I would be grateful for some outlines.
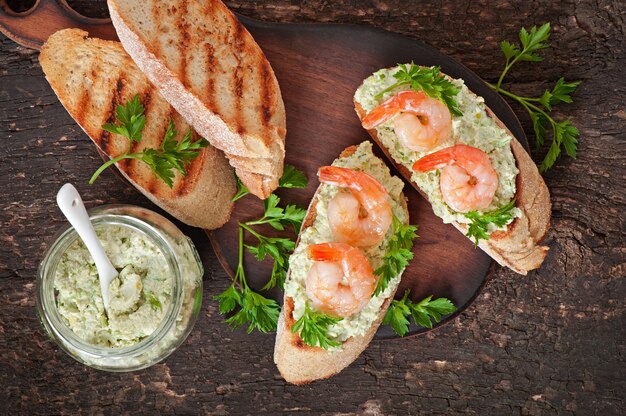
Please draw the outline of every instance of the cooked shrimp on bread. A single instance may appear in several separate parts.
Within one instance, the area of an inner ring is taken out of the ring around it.
[[[369,302],[376,285],[377,278],[370,263],[362,251],[357,248],[344,243],[323,243],[308,246],[308,256],[314,262],[306,277],[306,292],[315,309],[323,311],[333,316],[346,317],[358,312]]]
[[[498,184],[498,177],[487,154],[478,148],[462,144],[457,145],[440,150],[423,157],[414,163],[413,170],[417,172],[426,172],[437,169],[441,169],[440,180],[440,188],[444,202],[455,211],[464,213],[474,210],[486,209],[492,203]]]
[[[328,215],[329,225],[335,241],[358,247],[369,247],[381,244],[392,222],[392,213],[387,190],[373,177],[363,172],[335,166],[325,166],[320,168],[318,173],[320,182],[344,188],[328,204]]]
[[[369,130],[385,122],[395,116],[393,123],[394,131],[400,143],[414,151],[425,151],[433,148],[450,137],[452,126],[451,114],[447,106],[439,100],[429,97],[422,91],[407,90],[399,93],[390,98],[368,113],[362,120],[363,127]]]

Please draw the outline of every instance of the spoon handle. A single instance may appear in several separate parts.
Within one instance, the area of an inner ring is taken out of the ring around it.
[[[113,276],[117,275],[117,271],[111,264],[105,253],[103,246],[97,236],[85,207],[79,194],[75,187],[71,184],[67,183],[61,187],[57,194],[57,204],[86,246],[94,261],[99,275],[99,278],[105,309],[108,305],[108,286]]]

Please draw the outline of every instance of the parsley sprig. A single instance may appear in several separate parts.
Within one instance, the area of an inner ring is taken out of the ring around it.
[[[433,327],[432,321],[440,322],[442,316],[452,313],[456,310],[456,306],[447,298],[440,298],[433,300],[431,295],[418,302],[413,302],[408,297],[411,290],[406,290],[401,300],[393,299],[382,323],[390,326],[398,335],[403,336],[408,332],[409,326],[409,317],[412,316],[415,323],[418,325],[429,328]]]
[[[551,90],[547,90],[539,97],[523,97],[502,88],[501,86],[505,76],[515,63],[520,61],[539,62],[544,59],[535,52],[549,47],[548,41],[551,27],[548,22],[539,27],[533,26],[529,32],[523,27],[519,33],[520,46],[516,45],[505,40],[501,42],[501,49],[506,59],[505,67],[495,85],[489,84],[494,90],[518,102],[526,109],[530,116],[535,134],[537,150],[543,145],[547,136],[547,128],[549,124],[552,130],[552,142],[539,168],[541,172],[545,172],[552,167],[560,155],[562,147],[571,158],[576,158],[579,131],[569,120],[559,121],[554,120],[549,114],[557,103],[572,103],[571,95],[580,84],[580,81],[566,82],[562,76]]]
[[[263,333],[270,332],[276,330],[280,307],[275,300],[267,298],[251,289],[247,282],[243,265],[243,228],[239,228],[239,245],[238,266],[232,284],[222,293],[214,297],[219,303],[219,310],[221,314],[228,314],[234,311],[238,306],[239,310],[234,314],[225,320],[233,329],[235,329],[248,323],[247,333],[251,333],[255,329]]]
[[[459,89],[454,86],[451,81],[444,76],[440,71],[440,67],[420,67],[412,62],[409,64],[399,64],[399,70],[392,75],[398,81],[375,96],[377,100],[381,99],[384,94],[400,86],[408,85],[415,91],[422,91],[429,97],[441,100],[448,108],[453,115],[457,116],[461,116],[462,114],[454,97],[459,93]]]
[[[471,222],[468,226],[467,236],[474,239],[475,246],[476,244],[477,246],[480,239],[489,240],[488,228],[489,224],[493,224],[500,228],[510,222],[513,217],[512,209],[515,207],[515,200],[512,200],[507,204],[493,211],[482,213],[475,211],[471,211],[465,214],[465,217],[471,220]]]
[[[124,159],[133,159],[140,160],[148,165],[154,173],[159,177],[172,189],[175,169],[185,177],[186,173],[185,165],[197,157],[200,153],[201,149],[207,146],[208,142],[202,139],[192,142],[192,133],[191,128],[180,142],[176,141],[177,132],[173,120],[170,119],[162,142],[159,148],[145,148],[142,152],[131,153],[127,152],[108,161],[95,171],[88,183],[92,184],[103,171],[110,166]],[[120,124],[107,123],[102,126],[103,130],[124,136],[130,140],[130,144],[141,141],[145,122],[144,108],[139,99],[139,95],[137,94],[124,106],[118,105],[116,112],[116,119]]]
[[[287,227],[291,227],[296,235],[299,231],[307,211],[294,205],[288,205],[283,208],[279,206],[280,198],[272,193],[269,198],[264,201],[264,214],[260,219],[238,223],[239,242],[238,263],[232,284],[222,293],[214,297],[219,303],[219,310],[221,314],[229,314],[238,309],[233,315],[225,320],[233,329],[248,324],[247,333],[256,330],[265,333],[276,330],[280,306],[272,299],[267,298],[251,289],[247,283],[243,261],[244,247],[255,256],[257,260],[262,261],[269,255],[273,260],[272,272],[269,280],[262,290],[267,290],[277,286],[282,288],[287,274],[289,256],[295,248],[295,240],[285,237],[271,237],[263,235],[253,227],[266,224],[280,231],[284,231]],[[285,169],[285,173],[279,183],[283,188],[304,188],[307,184],[306,177],[294,168],[290,167]],[[257,245],[244,244],[244,232],[250,233],[258,241]],[[246,195],[245,186],[238,180],[238,194]]]
[[[283,208],[279,207],[280,198],[272,193],[269,198],[264,201],[265,211],[263,217],[257,220],[240,223],[239,226],[255,237],[258,241],[258,246],[244,245],[259,261],[263,261],[268,254],[273,260],[273,265],[270,279],[263,289],[264,290],[270,289],[276,286],[282,289],[285,280],[288,267],[288,258],[295,248],[295,243],[292,239],[280,237],[269,237],[262,235],[253,229],[252,226],[264,224],[268,224],[277,230],[283,231],[287,226],[292,226],[295,234],[299,233],[306,210],[290,204]]]
[[[309,307],[308,303],[305,303],[305,309],[304,313],[296,322],[291,329],[292,333],[299,333],[300,337],[305,344],[314,347],[318,346],[324,349],[328,349],[332,347],[339,347],[341,342],[328,338],[327,331],[330,326],[339,322],[343,318],[329,316],[323,313],[314,311]]]
[[[379,276],[373,296],[376,296],[386,289],[390,281],[394,278],[407,266],[409,261],[414,257],[411,251],[413,245],[413,241],[417,236],[417,226],[403,224],[394,214],[392,224],[394,234],[389,241],[386,248],[386,252],[382,260],[382,264],[376,269],[374,273]]]

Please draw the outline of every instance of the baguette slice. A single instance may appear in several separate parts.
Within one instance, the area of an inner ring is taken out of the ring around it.
[[[115,112],[118,104],[124,104],[138,93],[145,108],[146,122],[141,141],[132,145],[132,152],[139,151],[146,147],[158,148],[162,142],[169,119],[173,118],[178,132],[176,139],[181,140],[190,127],[149,82],[118,42],[87,38],[87,33],[78,29],[65,29],[52,34],[42,48],[39,59],[46,77],[62,104],[98,147],[111,158],[121,155],[128,150],[129,138],[104,131],[101,126],[108,122],[115,122]],[[211,229],[219,228],[229,219],[233,204],[231,200],[237,190],[232,169],[222,151],[209,146],[202,150],[199,156],[187,165],[187,177],[176,174],[171,190],[160,178],[154,175],[149,166],[138,160],[123,160],[116,164],[120,171],[132,184],[152,201],[183,222],[193,226]],[[201,139],[194,131],[194,140]]]
[[[500,128],[504,129],[511,138],[510,144],[519,172],[516,178],[516,207],[520,209],[522,214],[509,225],[506,231],[497,231],[491,234],[489,240],[479,240],[479,247],[488,254],[501,265],[508,267],[519,274],[526,275],[528,271],[539,268],[548,252],[549,247],[540,245],[549,228],[551,213],[551,203],[548,189],[534,162],[502,121],[497,118],[491,109],[485,105],[486,112]],[[389,151],[380,140],[376,129],[371,129],[367,131],[403,176],[426,198],[428,197],[412,179],[412,168],[395,160]],[[354,98],[355,110],[361,121],[366,116],[366,112],[360,103]],[[453,222],[454,226],[465,235],[467,231],[467,225]],[[473,97],[479,97],[470,92]]]
[[[249,33],[226,6],[220,0],[201,0],[193,2],[185,0],[109,0],[108,4],[111,18],[123,46],[152,83],[157,87],[168,102],[202,135],[216,147],[224,151],[239,177],[252,193],[264,200],[278,185],[283,169],[286,126],[285,111],[278,83],[271,67],[260,48]]]
[[[340,351],[328,351],[319,347],[311,347],[305,344],[297,333],[292,333],[292,328],[296,322],[293,316],[294,306],[294,298],[285,295],[282,309],[279,317],[274,355],[274,360],[281,374],[287,382],[295,384],[305,384],[320,379],[328,378],[338,373],[352,363],[367,347],[374,336],[384,317],[397,289],[397,285],[383,303],[380,310],[370,328],[365,334],[348,338],[343,344]],[[314,225],[317,215],[318,198],[321,188],[319,187],[312,199],[302,226],[301,235],[308,228]],[[347,158],[357,152],[360,146],[366,146],[367,151],[371,153],[371,143],[365,142],[360,145],[348,147],[341,153],[340,158]],[[409,215],[405,197],[400,190],[399,202],[408,224]],[[287,279],[289,279],[292,271],[290,266]],[[300,237],[296,245],[301,245]],[[376,158],[380,163],[384,163],[380,159]]]

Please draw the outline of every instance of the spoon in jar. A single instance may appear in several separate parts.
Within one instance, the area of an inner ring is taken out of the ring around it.
[[[102,245],[99,240],[93,227],[91,221],[80,196],[73,184],[67,183],[61,187],[57,194],[57,204],[67,219],[74,228],[85,245],[95,263],[99,277],[100,288],[105,310],[108,315],[109,297],[109,287],[111,282],[118,276],[118,272],[113,266],[107,256]]]

